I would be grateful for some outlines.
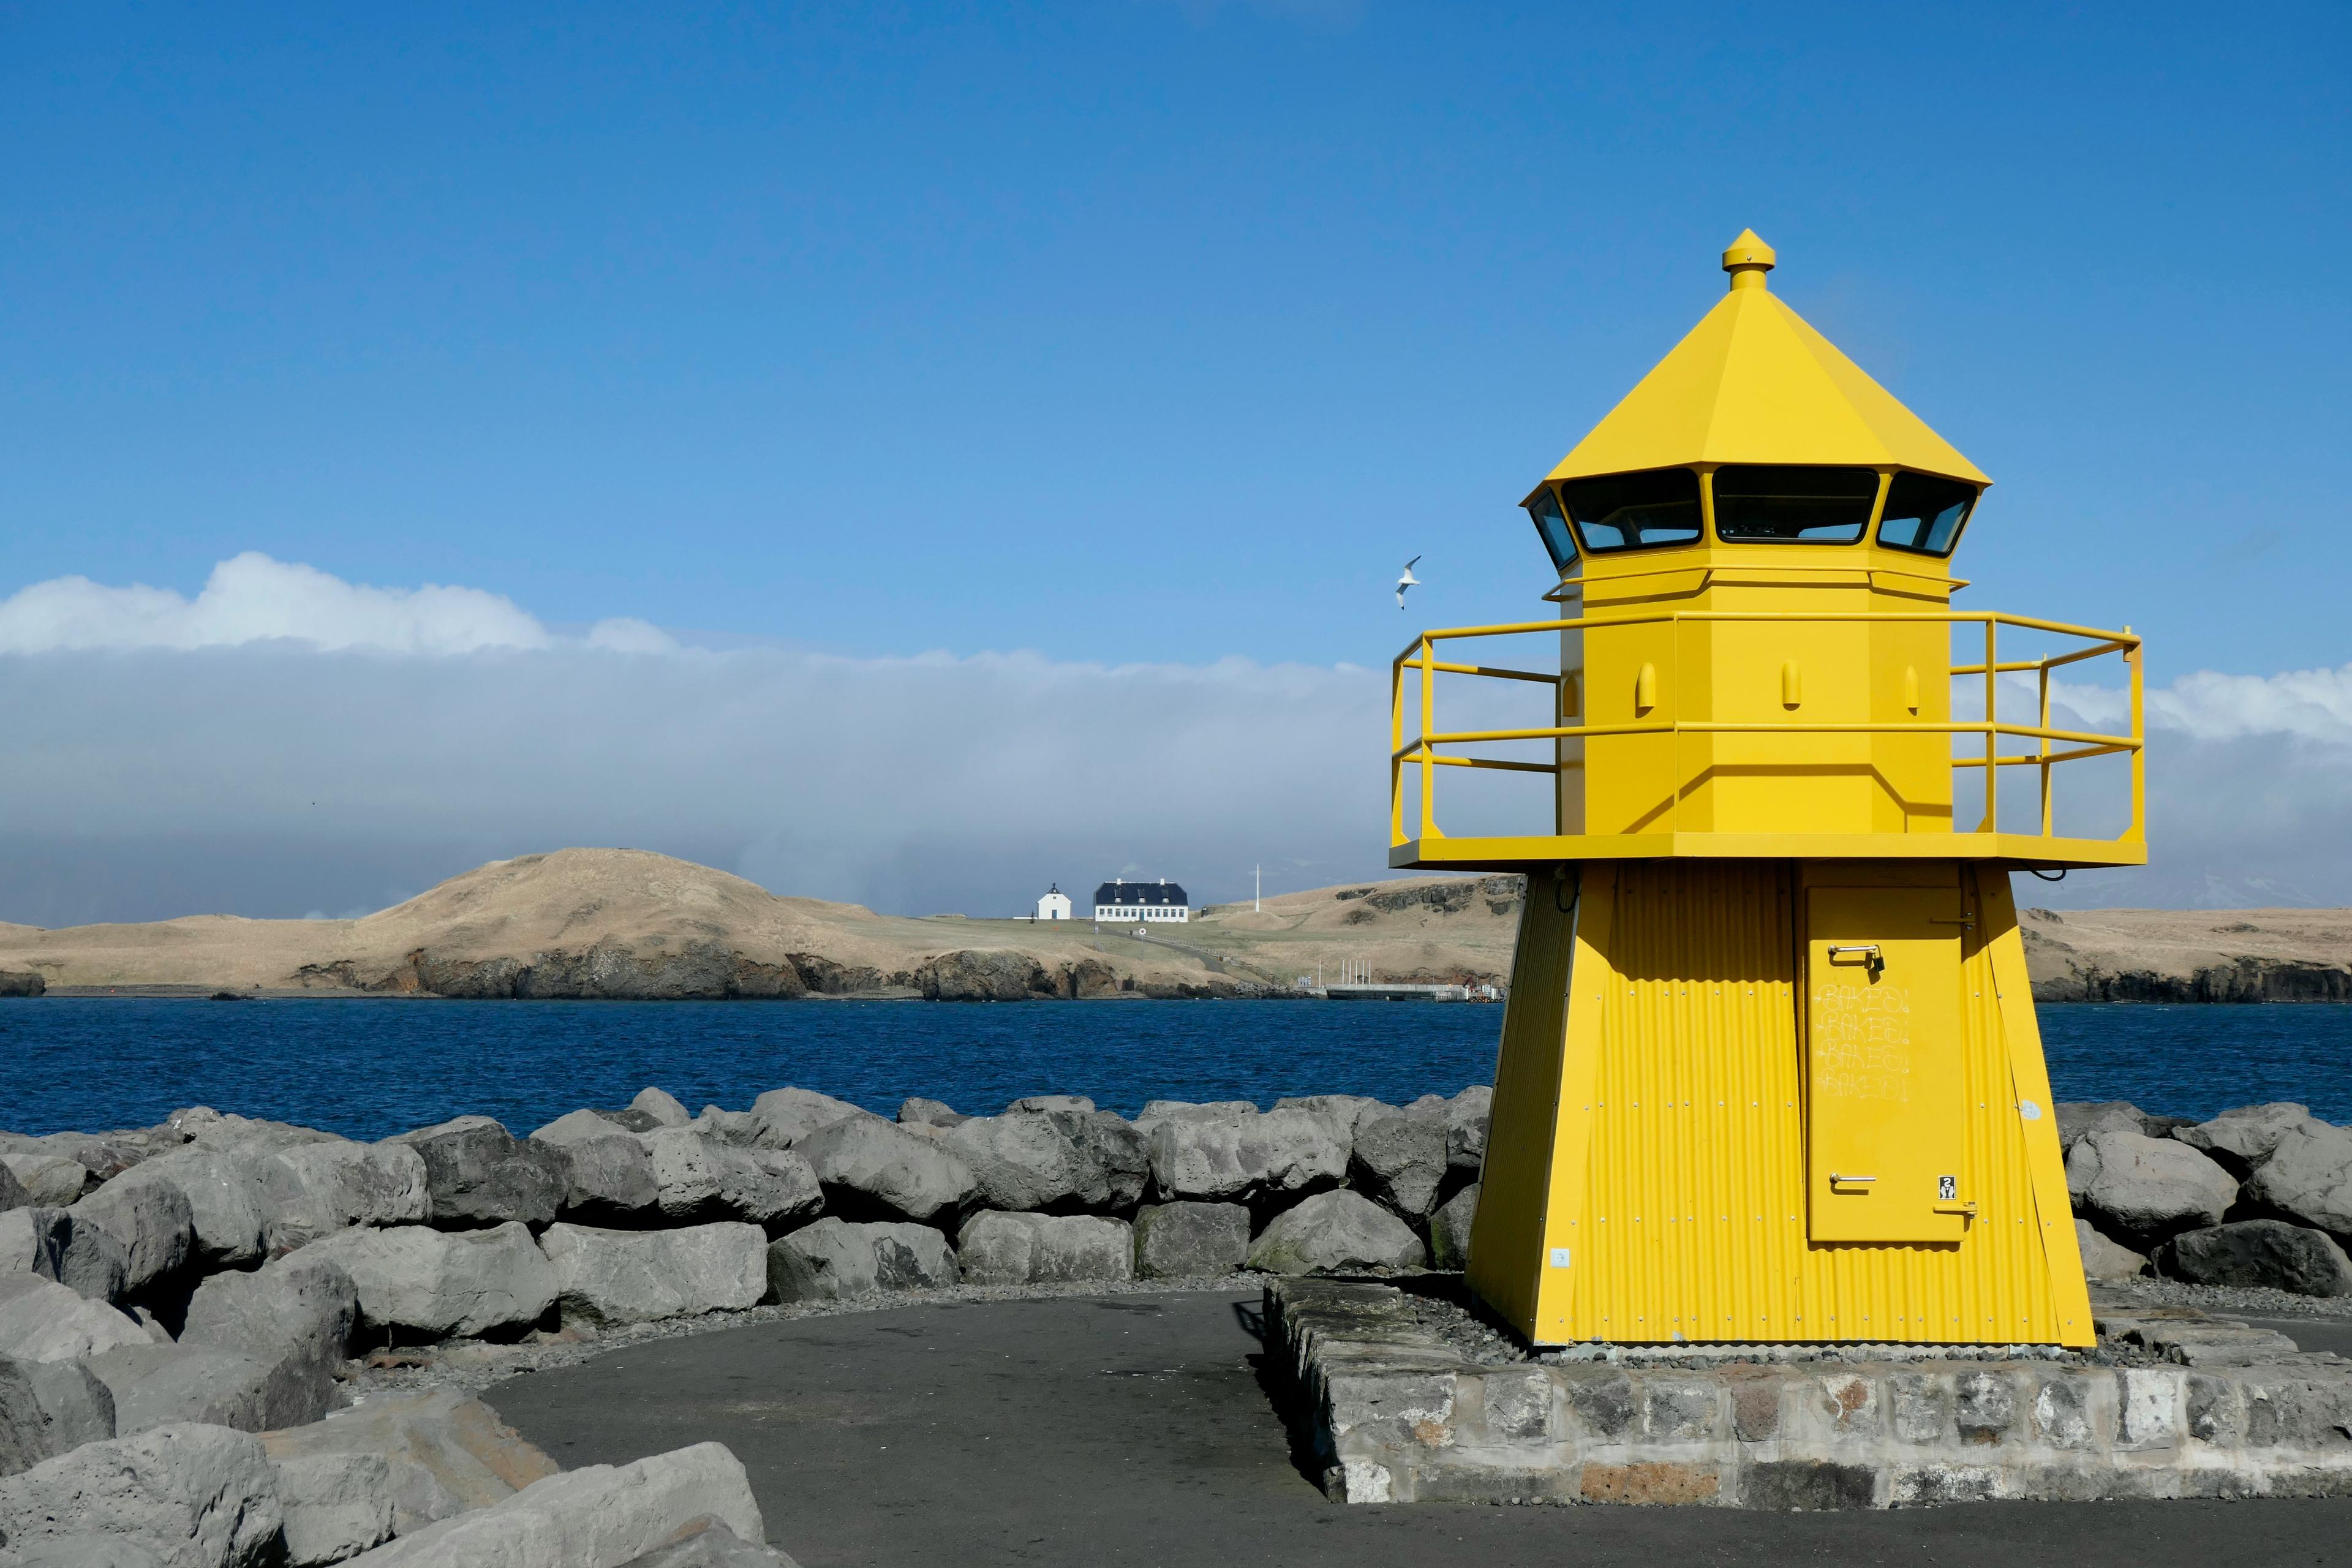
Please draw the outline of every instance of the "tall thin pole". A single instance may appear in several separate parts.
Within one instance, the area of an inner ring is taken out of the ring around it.
[[[1262,912],[1262,866],[1254,867],[1254,891],[1253,912]]]

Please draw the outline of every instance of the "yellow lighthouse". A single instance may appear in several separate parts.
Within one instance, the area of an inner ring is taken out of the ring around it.
[[[1989,479],[1769,290],[1775,253],[1749,231],[1723,254],[1729,292],[1542,481],[1524,502],[1559,574],[1556,619],[1423,632],[1392,668],[1391,865],[1524,871],[1528,881],[1468,1276],[1474,1292],[1533,1342],[2093,1342],[2090,1315],[2010,882],[2012,870],[2143,864],[2139,639],[2123,633],[1953,606],[1952,561]],[[1444,832],[1438,787],[1454,768],[1548,776],[1549,832]],[[2053,678],[2077,681],[2122,660],[2128,734],[2053,726]],[[1435,709],[1465,684],[1552,700],[1514,726],[1446,730]],[[2059,781],[2097,773],[2105,787],[2084,802],[2115,833],[2061,835]],[[1485,661],[1483,648],[1543,640],[1542,668]]]

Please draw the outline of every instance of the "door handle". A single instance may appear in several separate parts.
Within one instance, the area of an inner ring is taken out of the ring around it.
[[[1874,1175],[1850,1175],[1832,1173],[1829,1176],[1829,1181],[1832,1185],[1846,1184],[1864,1184],[1874,1183],[1878,1179]]]
[[[1868,973],[1874,976],[1884,969],[1884,959],[1880,945],[1876,943],[1856,943],[1853,944],[1831,944],[1826,951],[1827,957],[1832,965],[1853,962],[1847,955],[1854,955]]]

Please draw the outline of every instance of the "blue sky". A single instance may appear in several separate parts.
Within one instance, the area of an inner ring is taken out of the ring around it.
[[[2257,678],[2346,665],[2347,515],[2351,14],[2341,7],[1463,6],[1101,0],[1090,5],[664,8],[0,8],[0,512],[10,543],[0,595],[72,575],[195,595],[219,563],[252,551],[356,584],[455,584],[504,598],[558,636],[625,616],[690,647],[877,659],[1034,652],[1047,662],[1382,666],[1412,627],[1538,614],[1549,571],[1515,500],[1717,297],[1717,252],[1745,225],[1780,248],[1774,288],[1998,480],[1963,552],[1979,604],[2147,632],[2158,683],[2204,671]],[[530,826],[446,831],[401,821],[340,855],[388,868],[347,893],[361,903],[529,843]],[[258,914],[347,896],[315,848],[235,898]],[[751,870],[763,825],[714,816],[677,845]],[[1386,585],[1412,553],[1427,585],[1400,617]],[[1245,867],[1272,850],[1213,838],[1182,851]],[[980,873],[889,898],[983,898]],[[1107,714],[1099,743],[1132,745],[1147,717]],[[18,918],[93,912],[20,893]],[[878,897],[870,866],[821,889]],[[1298,877],[1353,874],[1335,847]],[[1131,859],[1176,853],[1139,828]],[[185,675],[110,676],[159,691]],[[2323,879],[2296,900],[2352,895]]]

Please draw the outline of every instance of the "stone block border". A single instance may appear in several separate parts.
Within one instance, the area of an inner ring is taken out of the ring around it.
[[[1976,1500],[2352,1495],[2352,1366],[2331,1355],[2301,1355],[2279,1337],[2191,1313],[2101,1325],[2115,1348],[2105,1355],[1943,1356],[1895,1346],[1773,1352],[1747,1361],[1601,1352],[1587,1360],[1515,1360],[1465,1347],[1423,1302],[1394,1286],[1303,1278],[1269,1282],[1265,1293],[1267,1349],[1296,1437],[1321,1468],[1327,1496],[1344,1502],[1628,1503],[1810,1510],[1895,1507]]]

